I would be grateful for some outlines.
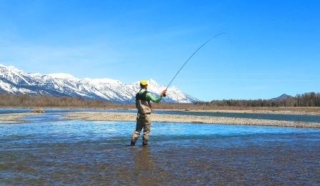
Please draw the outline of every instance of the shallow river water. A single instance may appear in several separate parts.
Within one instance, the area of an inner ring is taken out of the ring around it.
[[[148,147],[141,147],[141,137],[135,147],[128,146],[135,126],[135,122],[103,122],[81,121],[66,121],[61,119],[61,114],[52,113],[28,118],[27,123],[19,124],[0,124],[0,185],[320,185],[320,129],[312,129],[227,125],[211,124],[161,123],[153,122],[151,130],[150,142]]]

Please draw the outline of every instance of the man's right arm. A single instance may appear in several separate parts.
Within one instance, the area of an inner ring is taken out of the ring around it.
[[[158,103],[163,99],[161,98],[166,96],[166,93],[167,89],[166,89],[162,91],[160,96],[158,97],[157,97],[152,94],[148,92],[146,95],[147,99],[149,99],[153,102]]]
[[[146,95],[147,99],[148,99],[153,102],[158,103],[161,101],[162,97],[162,96],[157,97],[152,94],[148,92]]]

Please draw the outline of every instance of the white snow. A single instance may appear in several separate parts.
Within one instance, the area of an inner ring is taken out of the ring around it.
[[[12,66],[8,67],[0,64],[0,81],[0,88],[9,93],[15,94],[22,93],[27,93],[40,94],[54,92],[58,92],[67,96],[78,96],[90,98],[103,99],[109,101],[120,101],[127,102],[132,101],[136,93],[140,88],[139,81],[129,84],[124,84],[120,81],[107,78],[97,79],[83,78],[85,79],[79,79],[69,74],[63,73],[56,73],[45,75],[38,73],[26,73]],[[164,100],[181,103],[189,103],[197,100],[185,94],[175,87],[170,87],[167,92],[167,96]],[[161,91],[167,87],[158,84],[154,79],[150,79],[148,88],[149,91],[159,95]]]

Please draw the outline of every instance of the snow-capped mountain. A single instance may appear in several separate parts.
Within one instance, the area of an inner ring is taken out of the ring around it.
[[[17,95],[21,94],[36,95],[61,96],[78,97],[116,102],[123,103],[134,103],[135,95],[139,90],[139,81],[129,84],[125,84],[119,81],[107,78],[101,79],[90,79],[88,78],[80,79],[68,74],[60,73],[44,75],[37,73],[26,73],[12,66],[5,66],[0,64],[0,93],[8,93]],[[163,102],[178,103],[191,103],[199,100],[181,92],[178,88],[170,87],[167,92],[167,97],[164,98]],[[158,94],[167,87],[158,84],[155,80],[149,79],[148,91]]]

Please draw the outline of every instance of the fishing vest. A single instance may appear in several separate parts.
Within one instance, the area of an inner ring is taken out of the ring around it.
[[[138,109],[138,113],[143,114],[150,114],[152,110],[151,109],[151,104],[149,99],[148,101],[146,94],[147,96],[148,91],[145,91],[141,93],[139,91],[136,95],[136,108]]]

